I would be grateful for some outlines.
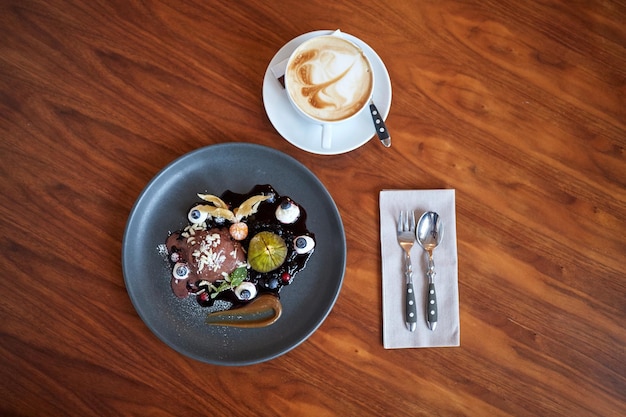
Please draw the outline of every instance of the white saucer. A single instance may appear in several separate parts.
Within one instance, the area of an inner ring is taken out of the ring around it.
[[[311,123],[295,112],[287,97],[287,93],[272,73],[271,68],[275,65],[288,58],[295,49],[304,41],[315,36],[330,34],[335,31],[329,30],[320,30],[301,35],[290,41],[279,50],[270,62],[263,81],[263,100],[266,112],[271,122],[280,135],[296,147],[312,153],[329,155],[345,153],[353,150],[363,145],[375,135],[375,128],[370,113],[367,109],[348,121],[333,126],[333,137],[331,147],[327,149],[322,147],[322,126]],[[370,61],[375,77],[373,100],[384,120],[388,116],[391,104],[392,91],[389,75],[383,62],[373,49],[364,42],[353,36],[342,32],[342,36],[358,45],[364,52]]]

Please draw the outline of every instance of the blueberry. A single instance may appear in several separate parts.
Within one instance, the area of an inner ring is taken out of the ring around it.
[[[189,273],[189,269],[186,265],[182,265],[178,264],[174,271],[175,275],[180,278],[185,278]]]
[[[279,283],[278,279],[275,277],[271,277],[273,278],[270,278],[266,285],[270,289],[275,289],[278,287]]]

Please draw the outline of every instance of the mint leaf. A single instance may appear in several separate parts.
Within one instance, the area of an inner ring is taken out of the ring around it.
[[[248,275],[248,272],[246,267],[240,267],[236,269],[230,274],[230,281],[233,288],[238,286],[239,285],[243,282],[244,282]]]
[[[211,294],[211,298],[216,298],[219,293],[223,291],[235,288],[243,282],[244,282],[248,275],[247,268],[245,267],[239,267],[232,272],[225,280],[220,283],[218,287],[213,290],[216,291]]]

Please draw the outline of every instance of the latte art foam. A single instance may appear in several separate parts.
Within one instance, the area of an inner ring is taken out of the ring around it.
[[[361,50],[350,42],[337,36],[320,36],[307,41],[294,52],[286,71],[286,87],[293,101],[303,112],[316,119],[324,121],[338,121],[346,119],[360,111],[369,101],[373,86],[373,78],[369,63]]]

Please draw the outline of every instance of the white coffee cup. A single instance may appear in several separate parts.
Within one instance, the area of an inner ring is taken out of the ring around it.
[[[350,120],[368,107],[374,88],[374,76],[371,65],[366,55],[357,45],[338,34],[316,36],[307,40],[295,49],[288,61],[285,73],[285,86],[289,100],[298,113],[311,122],[322,126],[322,148],[332,148],[332,125]]]

